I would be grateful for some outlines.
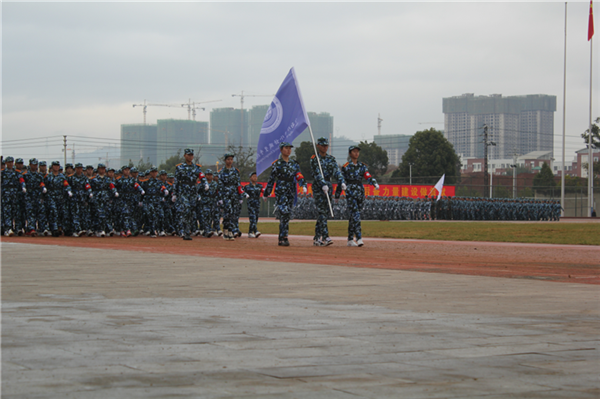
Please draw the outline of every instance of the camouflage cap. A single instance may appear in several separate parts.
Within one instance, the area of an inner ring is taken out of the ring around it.
[[[138,171],[136,167],[131,167],[130,170],[131,173],[137,173]]]
[[[234,158],[235,156],[234,154],[230,153],[225,153],[223,157],[223,159],[226,159],[230,157]]]
[[[17,158],[15,161],[15,163],[24,163],[24,162],[23,158]]]
[[[122,166],[121,170],[129,169],[133,169],[128,165],[123,165],[125,166]]]
[[[254,171],[249,173],[249,177],[251,177],[257,173]]]
[[[165,171],[164,169],[159,171],[159,175],[167,175],[166,169]]]
[[[106,165],[102,163],[99,163],[97,166],[98,169],[102,168],[106,168]]]
[[[38,164],[38,160],[35,158],[33,158],[29,160],[29,164],[32,165],[36,165]]]
[[[156,172],[158,171],[157,167],[154,167],[154,166],[150,168],[148,172]]]
[[[214,174],[213,173],[211,169],[206,169],[205,174],[206,175],[212,174],[210,175]]]
[[[39,164],[39,166],[47,166],[47,162],[45,161],[40,161]]]
[[[91,165],[87,165],[86,168],[87,169],[93,169],[95,168]]]
[[[5,158],[5,162],[14,162],[14,158],[11,156],[9,156]]]
[[[56,161],[52,161],[51,165],[53,166],[57,165],[60,166],[60,162],[55,160]]]
[[[65,166],[65,168],[73,168],[73,164],[71,163],[66,163]]]
[[[81,163],[76,163],[75,166],[75,168],[83,168],[83,164]]]
[[[281,149],[285,147],[294,147],[291,143],[287,142],[282,142],[279,144],[279,148]]]
[[[329,145],[329,141],[328,139],[324,137],[320,137],[317,141],[317,144],[320,145]]]
[[[174,174],[171,173],[166,176],[169,178],[174,178]]]
[[[107,172],[112,172],[110,171],[115,172],[115,169],[111,167],[109,167],[108,169],[107,167]]]
[[[361,150],[360,147],[354,145],[350,145],[352,146],[349,146],[348,152],[350,152],[354,150],[354,149],[358,149],[359,151]]]
[[[186,155],[190,154],[188,155],[194,155],[194,150],[190,148],[186,148],[184,151],[184,154]]]

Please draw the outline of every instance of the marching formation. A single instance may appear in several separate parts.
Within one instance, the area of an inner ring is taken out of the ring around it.
[[[123,166],[118,172],[100,163],[98,167],[66,164],[64,171],[59,161],[52,161],[49,170],[46,162],[32,158],[25,167],[23,159],[8,157],[2,161],[1,184],[2,202],[2,234],[6,236],[20,235],[39,236],[119,236],[128,237],[142,234],[152,237],[176,235],[190,241],[192,235],[212,236],[216,234],[232,241],[241,235],[238,221],[243,201],[247,198],[249,211],[252,215],[249,237],[254,238],[261,236],[256,228],[260,204],[257,200],[262,193],[262,186],[256,184],[255,173],[251,184],[242,187],[239,170],[232,166],[234,155],[225,153],[225,167],[215,175],[209,168],[203,173],[200,165],[192,163],[194,150],[186,149],[184,154],[185,162],[177,166],[175,175],[169,175],[163,170],[159,171],[154,167],[144,173],[137,171],[135,167]],[[223,216],[223,231],[219,226]]]
[[[491,199],[472,197],[443,197],[437,202],[434,197],[419,198],[370,196],[365,199],[362,214],[362,220],[435,220],[508,221],[559,221],[562,208],[559,201],[555,200],[507,199]],[[295,219],[315,219],[318,214],[315,200],[309,195],[304,195],[299,197],[297,205],[292,213]],[[334,219],[339,220],[348,220],[350,211],[346,197],[342,195],[333,205]]]

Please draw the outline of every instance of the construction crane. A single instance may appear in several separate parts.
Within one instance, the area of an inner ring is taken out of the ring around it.
[[[243,146],[243,141],[244,114],[243,115],[244,107],[244,98],[247,97],[274,97],[274,94],[268,95],[250,95],[244,94],[244,91],[241,91],[241,94],[232,94],[232,97],[236,97],[236,96],[240,97],[241,103],[241,114],[240,135],[240,146]]]
[[[205,110],[205,107],[199,107],[195,106],[198,104],[202,104],[216,102],[223,101],[221,100],[215,100],[200,102],[191,102],[190,98],[187,104],[181,104],[182,107],[187,107],[188,109],[188,120],[190,120],[190,114],[194,115],[193,116],[193,119],[195,122],[196,118],[196,110],[198,109]]]
[[[377,124],[378,130],[378,134],[380,137],[381,133],[381,123],[383,120],[380,116],[380,114],[378,114]]]
[[[143,107],[143,115],[144,125],[146,125],[146,121],[147,107],[150,106],[156,106],[175,107],[180,107],[180,105],[166,104],[148,104],[147,105],[146,100],[144,100],[144,104],[133,104],[133,107],[139,106]]]

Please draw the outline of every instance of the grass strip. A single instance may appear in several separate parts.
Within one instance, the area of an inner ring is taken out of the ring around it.
[[[362,233],[364,237],[437,240],[502,242],[586,245],[600,245],[600,223],[570,223],[542,222],[520,223],[494,222],[448,222],[442,223],[362,221]],[[315,221],[290,223],[290,235],[314,235]],[[331,236],[347,236],[348,221],[328,221],[328,227]],[[268,234],[278,234],[278,223],[263,223],[259,221],[259,231]],[[248,223],[240,223],[240,228],[245,234],[248,230]]]

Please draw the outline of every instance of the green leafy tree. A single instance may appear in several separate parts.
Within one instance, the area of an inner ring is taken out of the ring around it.
[[[361,141],[358,146],[361,148],[359,160],[366,164],[370,173],[376,178],[381,176],[386,173],[389,163],[389,159],[386,151],[382,147],[378,146],[375,142],[369,143],[366,141]]]
[[[307,181],[308,182],[312,182],[312,178],[310,162],[311,157],[315,154],[314,148],[312,142],[308,141],[303,141],[305,142],[301,142],[299,146],[294,147],[294,158],[300,165],[301,172]]]
[[[153,165],[150,161],[150,158],[148,157],[146,162],[144,162],[143,158],[140,158],[140,159],[136,167],[138,170],[138,171],[142,172],[153,167]],[[130,160],[130,164],[132,164],[131,162]]]
[[[542,192],[551,191],[547,189],[556,187],[556,183],[554,179],[554,176],[550,167],[547,163],[543,163],[540,172],[536,174],[533,180],[533,189]]]
[[[591,128],[592,130],[592,149],[596,149],[600,148],[600,129],[597,123],[595,123],[593,123]],[[589,142],[589,133],[590,129],[586,129],[586,131],[585,132],[580,135],[584,139],[584,143],[587,145]],[[599,117],[596,121],[597,122],[598,122]]]
[[[460,160],[454,149],[453,145],[445,138],[442,132],[432,128],[430,129],[416,132],[409,141],[409,148],[403,156],[402,161],[399,167],[392,176],[394,178],[401,177],[408,181],[410,174],[411,164],[413,181],[422,184],[435,184],[441,176],[445,174],[445,184],[455,184],[460,182]]]
[[[182,154],[181,155],[182,151],[183,150],[179,149],[176,154],[166,159],[164,163],[161,163],[158,168],[160,170],[164,170],[168,173],[175,173],[176,166],[181,163],[185,162],[185,160]]]

